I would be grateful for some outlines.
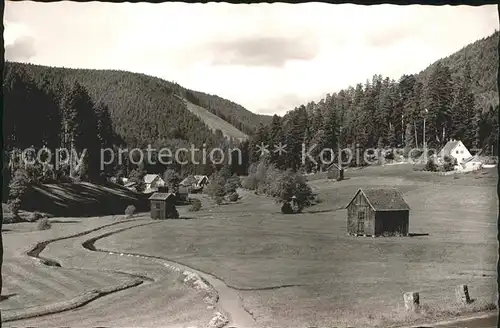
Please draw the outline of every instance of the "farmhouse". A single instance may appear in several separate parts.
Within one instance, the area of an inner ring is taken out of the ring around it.
[[[160,193],[156,192],[149,198],[151,205],[151,219],[158,219],[177,218],[178,214],[175,205],[175,194],[169,193]]]
[[[446,157],[448,157],[456,160],[458,165],[462,164],[465,160],[471,158],[472,156],[468,149],[466,147],[461,141],[452,139],[448,141],[445,145],[440,151],[437,156],[438,162],[443,163]]]
[[[461,163],[461,167],[460,170],[469,171],[477,170],[482,168],[483,167],[483,163],[477,156],[473,156],[463,161],[465,162]]]
[[[165,183],[163,179],[157,174],[146,174],[143,178],[143,180],[145,184],[145,188],[144,193],[148,193],[159,190],[158,189],[158,187],[161,187],[165,185]]]
[[[337,164],[333,163],[327,168],[327,178],[330,179],[335,179],[339,181],[343,180],[344,178],[344,169],[340,167]]]
[[[397,189],[359,189],[346,207],[347,211],[347,230],[349,234],[377,236],[382,235],[408,235],[409,223],[409,207]]]
[[[182,186],[186,187],[189,191],[190,192],[196,192],[200,191],[208,184],[209,180],[207,176],[205,175],[196,175],[192,176],[189,176],[184,179],[180,184]]]

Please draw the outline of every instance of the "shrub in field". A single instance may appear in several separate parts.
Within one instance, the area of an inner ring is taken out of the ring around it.
[[[242,183],[242,187],[249,190],[256,190],[258,185],[258,182],[256,178],[255,174],[250,174],[244,178],[243,179]]]
[[[433,172],[437,172],[438,168],[438,167],[435,163],[433,159],[429,159],[426,164],[424,170],[426,171]]]
[[[199,211],[201,209],[202,205],[201,201],[198,199],[193,199],[191,202],[191,207],[190,205],[189,211],[195,212],[193,211]]]
[[[294,212],[292,207],[290,203],[288,202],[284,202],[281,207],[281,212],[284,214],[293,214]]]
[[[9,184],[9,192],[8,199],[9,197],[8,203],[9,209],[14,216],[18,216],[19,209],[20,209],[22,204],[22,200],[27,191],[29,187],[30,182],[27,171],[23,169],[17,169],[14,174]]]
[[[443,169],[445,172],[452,171],[454,170],[454,166],[457,165],[457,160],[453,158],[451,158],[447,156],[444,157],[444,162]]]
[[[9,199],[7,204],[10,212],[12,213],[14,217],[17,217],[19,215],[19,211],[21,206],[21,201],[19,198],[15,198],[13,199]]]
[[[214,174],[214,175],[207,186],[204,189],[206,192],[211,198],[222,197],[225,195],[225,182],[224,178],[216,174]]]
[[[291,170],[284,171],[286,172],[272,173],[277,175],[273,181],[269,181],[270,185],[267,194],[275,199],[279,203],[285,203],[290,202],[294,197],[294,203],[297,207],[297,212],[301,212],[304,207],[311,205],[310,198],[312,195],[312,190],[307,184],[304,176],[296,173]]]
[[[214,198],[217,205],[221,205],[223,203],[224,199],[224,197],[222,196],[217,196]]]
[[[42,219],[38,221],[37,228],[39,230],[47,230],[51,228],[51,224],[47,218],[42,218]]]
[[[257,190],[259,186],[263,181],[265,177],[266,173],[268,169],[268,164],[266,160],[262,159],[258,164],[253,163],[251,164],[248,171],[248,176],[244,180],[241,187],[251,190]]]
[[[41,213],[34,211],[36,212],[31,213],[28,218],[28,221],[33,222],[37,221],[43,217]]]
[[[229,201],[234,202],[236,202],[239,198],[239,196],[237,192],[236,191],[230,194],[229,195],[228,197]]]
[[[169,192],[176,193],[177,193],[179,188],[179,184],[181,181],[180,175],[174,170],[172,169],[167,169],[164,174],[163,180],[164,180],[166,185],[168,188]]]
[[[132,217],[134,214],[136,210],[136,207],[134,205],[130,205],[126,207],[125,211],[125,215],[128,219],[128,217]]]
[[[241,187],[241,183],[240,179],[237,175],[233,175],[227,179],[225,184],[224,186],[225,192],[226,194],[230,194],[234,192],[236,192],[237,188]]]

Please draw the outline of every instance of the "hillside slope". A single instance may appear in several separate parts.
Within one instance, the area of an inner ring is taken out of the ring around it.
[[[199,118],[214,132],[220,130],[225,137],[233,138],[242,141],[248,139],[248,135],[239,130],[228,122],[204,108],[200,106],[194,104],[185,99],[176,96],[180,99],[185,103],[188,110]]]
[[[76,81],[86,88],[94,102],[102,101],[109,109],[115,132],[122,136],[127,145],[144,145],[170,139],[181,139],[191,142],[205,142],[214,131],[209,125],[221,126],[227,135],[240,139],[246,138],[258,127],[261,122],[267,122],[269,117],[255,114],[235,103],[220,97],[186,89],[178,84],[144,74],[115,70],[74,69],[27,64],[12,62],[7,62],[6,66],[17,70],[26,71],[38,84],[49,83],[56,87],[58,80],[67,82]],[[194,112],[187,108],[185,100],[193,105],[202,107],[204,111],[198,110]],[[202,111],[209,114],[199,115]]]
[[[497,88],[497,73],[499,58],[498,50],[499,36],[498,31],[491,35],[476,41],[466,46],[454,53],[433,63],[423,71],[418,74],[419,79],[424,80],[428,79],[433,69],[439,64],[449,67],[453,78],[457,78],[463,74],[467,63],[471,66],[472,82],[471,88],[476,98],[476,100],[481,107],[487,109],[490,105],[495,108],[499,103]]]

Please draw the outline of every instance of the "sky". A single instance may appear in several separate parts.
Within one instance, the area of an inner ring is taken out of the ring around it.
[[[242,105],[252,112],[266,114],[281,114],[309,101],[318,101],[326,95],[365,81],[375,74],[381,74],[397,80],[404,74],[418,73],[436,60],[449,55],[475,40],[491,35],[500,25],[496,6],[398,6],[392,5],[360,6],[349,4],[335,5],[320,3],[290,4],[234,4],[220,3],[198,4],[173,3],[151,4],[147,3],[61,2],[47,3],[6,1],[4,17],[5,60],[63,67],[109,69],[117,69],[143,73],[174,81],[187,88],[224,97]]]

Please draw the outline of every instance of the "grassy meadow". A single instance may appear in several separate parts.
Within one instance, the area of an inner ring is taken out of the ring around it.
[[[433,319],[443,316],[488,309],[496,297],[497,223],[496,168],[458,176],[440,176],[414,171],[410,165],[387,166],[348,170],[344,181],[313,180],[311,184],[318,193],[323,202],[298,215],[282,215],[277,204],[267,198],[248,193],[236,204],[215,207],[205,198],[201,212],[189,213],[191,220],[168,220],[157,225],[136,228],[97,241],[96,247],[153,255],[175,260],[218,277],[238,290],[248,311],[252,313],[259,326],[297,327],[301,326],[345,324],[354,325],[373,325],[417,319]],[[410,237],[393,237],[379,238],[351,237],[346,234],[346,212],[344,208],[359,187],[399,187],[410,207]],[[408,291],[418,291],[425,310],[419,318],[409,318],[404,314],[402,293]],[[477,301],[464,310],[454,303],[454,287],[463,283],[468,284],[471,297]]]

